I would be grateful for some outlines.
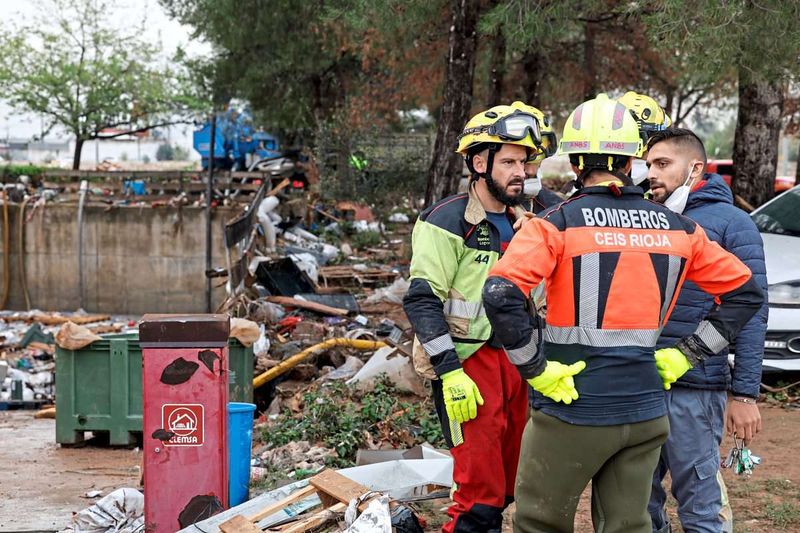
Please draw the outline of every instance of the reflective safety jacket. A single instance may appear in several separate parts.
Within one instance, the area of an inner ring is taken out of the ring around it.
[[[445,198],[422,212],[415,225],[412,236],[413,253],[410,270],[410,287],[404,299],[404,309],[429,360],[435,375],[426,376],[432,378],[461,367],[460,361],[475,353],[491,336],[491,328],[481,303],[481,291],[489,271],[503,253],[499,231],[487,219],[485,211],[471,186],[470,192]],[[522,212],[510,209],[506,211],[512,224]]]
[[[679,345],[690,361],[697,362],[720,352],[761,305],[764,296],[745,264],[708,239],[702,228],[689,219],[643,198],[640,187],[585,187],[577,195],[525,224],[514,238],[503,258],[492,268],[483,292],[484,305],[496,336],[526,379],[541,374],[547,359],[569,364],[583,359],[588,366],[573,379],[580,398],[568,406],[539,396],[534,407],[570,423],[589,425],[612,425],[650,420],[665,414],[663,386],[655,365],[654,348],[684,281],[689,279],[720,302]],[[534,316],[528,311],[527,294],[541,281],[546,280],[547,314],[543,337]]]

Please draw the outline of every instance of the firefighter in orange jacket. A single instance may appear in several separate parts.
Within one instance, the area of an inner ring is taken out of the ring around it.
[[[569,155],[580,189],[572,198],[525,224],[513,239],[506,253],[491,269],[483,291],[484,306],[494,332],[515,365],[534,390],[534,411],[525,429],[515,491],[517,506],[513,524],[516,532],[573,532],[575,509],[585,486],[592,481],[592,514],[595,528],[604,532],[649,533],[652,525],[647,509],[653,471],[669,429],[663,391],[695,364],[718,353],[760,307],[764,296],[745,265],[708,239],[700,226],[658,204],[643,199],[641,189],[633,186],[628,175],[632,158],[641,148],[637,124],[624,106],[602,94],[578,106],[567,120],[559,151]],[[656,342],[684,281],[690,279],[721,302],[699,325],[696,331],[672,347],[655,351]],[[542,329],[526,295],[544,279],[549,311]]]

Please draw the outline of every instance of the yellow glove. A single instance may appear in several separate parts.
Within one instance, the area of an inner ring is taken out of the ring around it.
[[[579,396],[574,384],[573,376],[582,371],[587,366],[583,360],[570,365],[565,365],[561,363],[553,361],[548,361],[544,371],[539,375],[526,381],[531,385],[531,387],[545,396],[557,402],[562,402],[569,405],[573,400],[577,400]]]
[[[477,417],[477,405],[483,405],[484,401],[476,384],[462,369],[457,369],[446,373],[441,376],[444,401],[448,418],[456,421],[461,424]]]
[[[682,352],[676,348],[665,348],[655,351],[655,357],[657,369],[662,381],[665,390],[669,390],[672,384],[693,367]]]

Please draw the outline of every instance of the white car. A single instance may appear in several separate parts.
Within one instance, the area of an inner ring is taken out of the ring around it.
[[[750,214],[761,234],[764,242],[767,276],[769,287],[769,317],[765,345],[763,366],[764,372],[785,371],[800,371],[800,184],[766,203]]]

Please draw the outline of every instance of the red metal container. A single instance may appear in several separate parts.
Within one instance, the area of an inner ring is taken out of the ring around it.
[[[218,513],[228,507],[228,452],[227,447],[228,353],[229,319],[227,315],[145,315],[140,328],[143,368],[143,418],[145,519],[147,532],[171,533]]]

